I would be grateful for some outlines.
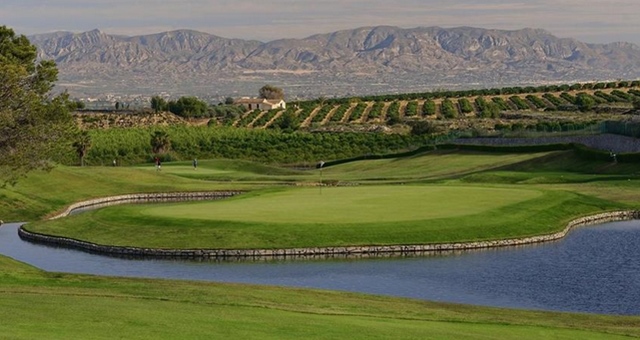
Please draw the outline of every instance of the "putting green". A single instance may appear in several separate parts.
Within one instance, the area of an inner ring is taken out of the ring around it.
[[[155,205],[147,205],[138,212],[143,215],[167,218],[181,218],[246,222],[295,223],[363,223],[409,221],[451,217],[480,213],[492,209],[540,197],[542,192],[530,189],[496,188],[482,187],[422,186],[367,186],[355,187],[305,188],[273,192],[221,201]]]

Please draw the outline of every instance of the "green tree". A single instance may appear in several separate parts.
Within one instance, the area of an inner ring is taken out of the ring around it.
[[[286,111],[272,126],[280,129],[286,132],[291,132],[299,129],[300,125],[300,120],[294,113],[290,111]]]
[[[442,114],[444,117],[449,119],[456,118],[458,115],[458,111],[451,100],[449,99],[444,99],[442,102],[441,110]]]
[[[161,111],[165,111],[167,108],[167,103],[165,99],[159,96],[153,96],[150,101],[151,107],[156,113],[160,112]]]
[[[84,166],[84,159],[87,153],[91,146],[92,140],[91,142],[91,137],[87,131],[81,131],[76,137],[74,143],[73,141],[73,146],[75,149],[80,161],[80,166]]]
[[[437,132],[437,130],[435,126],[432,122],[425,120],[420,120],[418,121],[414,121],[410,123],[409,124],[411,128],[411,134],[414,135],[421,135],[432,134],[436,132]]]
[[[583,112],[592,110],[596,103],[595,99],[589,95],[583,93],[576,95],[575,105]]]
[[[86,107],[85,103],[81,101],[77,100],[75,101],[70,101],[68,104],[68,106],[69,110],[74,111],[81,109],[85,109]]]
[[[156,130],[151,136],[150,145],[151,143],[152,150],[154,154],[161,154],[166,152],[170,149],[171,145],[171,141],[169,136],[167,132],[159,130]]]
[[[175,101],[171,101],[167,104],[169,111],[177,115],[184,117],[197,117],[208,116],[208,105],[206,102],[202,101],[195,97],[191,96],[182,97]]]
[[[636,110],[640,110],[640,98],[637,98],[633,100],[633,108]]]
[[[51,167],[51,161],[62,155],[72,153],[71,142],[73,121],[68,108],[68,95],[64,94],[53,97],[51,92],[58,73],[54,61],[38,61],[36,49],[24,35],[17,36],[12,29],[0,25],[0,183],[14,182],[22,175],[33,169],[47,169]]]
[[[280,88],[270,85],[264,85],[259,91],[259,96],[260,98],[269,99],[284,99],[284,91]]]

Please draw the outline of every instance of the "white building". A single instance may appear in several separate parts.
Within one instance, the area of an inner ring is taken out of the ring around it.
[[[266,111],[279,108],[284,109],[286,108],[286,104],[284,100],[280,99],[271,99],[271,100],[259,98],[242,98],[233,102],[237,105],[241,105],[250,111],[253,110],[258,109],[262,111]]]

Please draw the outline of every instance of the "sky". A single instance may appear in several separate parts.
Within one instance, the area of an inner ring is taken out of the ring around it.
[[[97,28],[109,34],[134,35],[155,33],[179,29],[191,29],[229,38],[251,39],[267,41],[283,38],[303,38],[316,33],[325,33],[366,26],[390,25],[406,28],[438,26],[447,27],[469,26],[484,28],[513,30],[527,27],[544,29],[559,37],[570,37],[591,43],[626,41],[640,45],[640,0],[526,0],[518,1],[486,0],[267,0],[260,1],[254,0],[2,0],[0,4],[0,24],[14,29],[17,33],[27,35],[60,31],[83,32]]]

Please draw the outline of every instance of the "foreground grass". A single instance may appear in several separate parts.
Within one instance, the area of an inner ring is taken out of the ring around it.
[[[146,339],[246,338],[251,339],[333,339],[337,338],[360,339],[408,339],[423,338],[446,339],[510,339],[610,339],[640,337],[640,318],[512,310],[426,302],[404,299],[338,292],[247,285],[100,277],[44,272],[0,256],[0,309],[2,313],[0,337],[14,339],[111,339],[115,338]]]

